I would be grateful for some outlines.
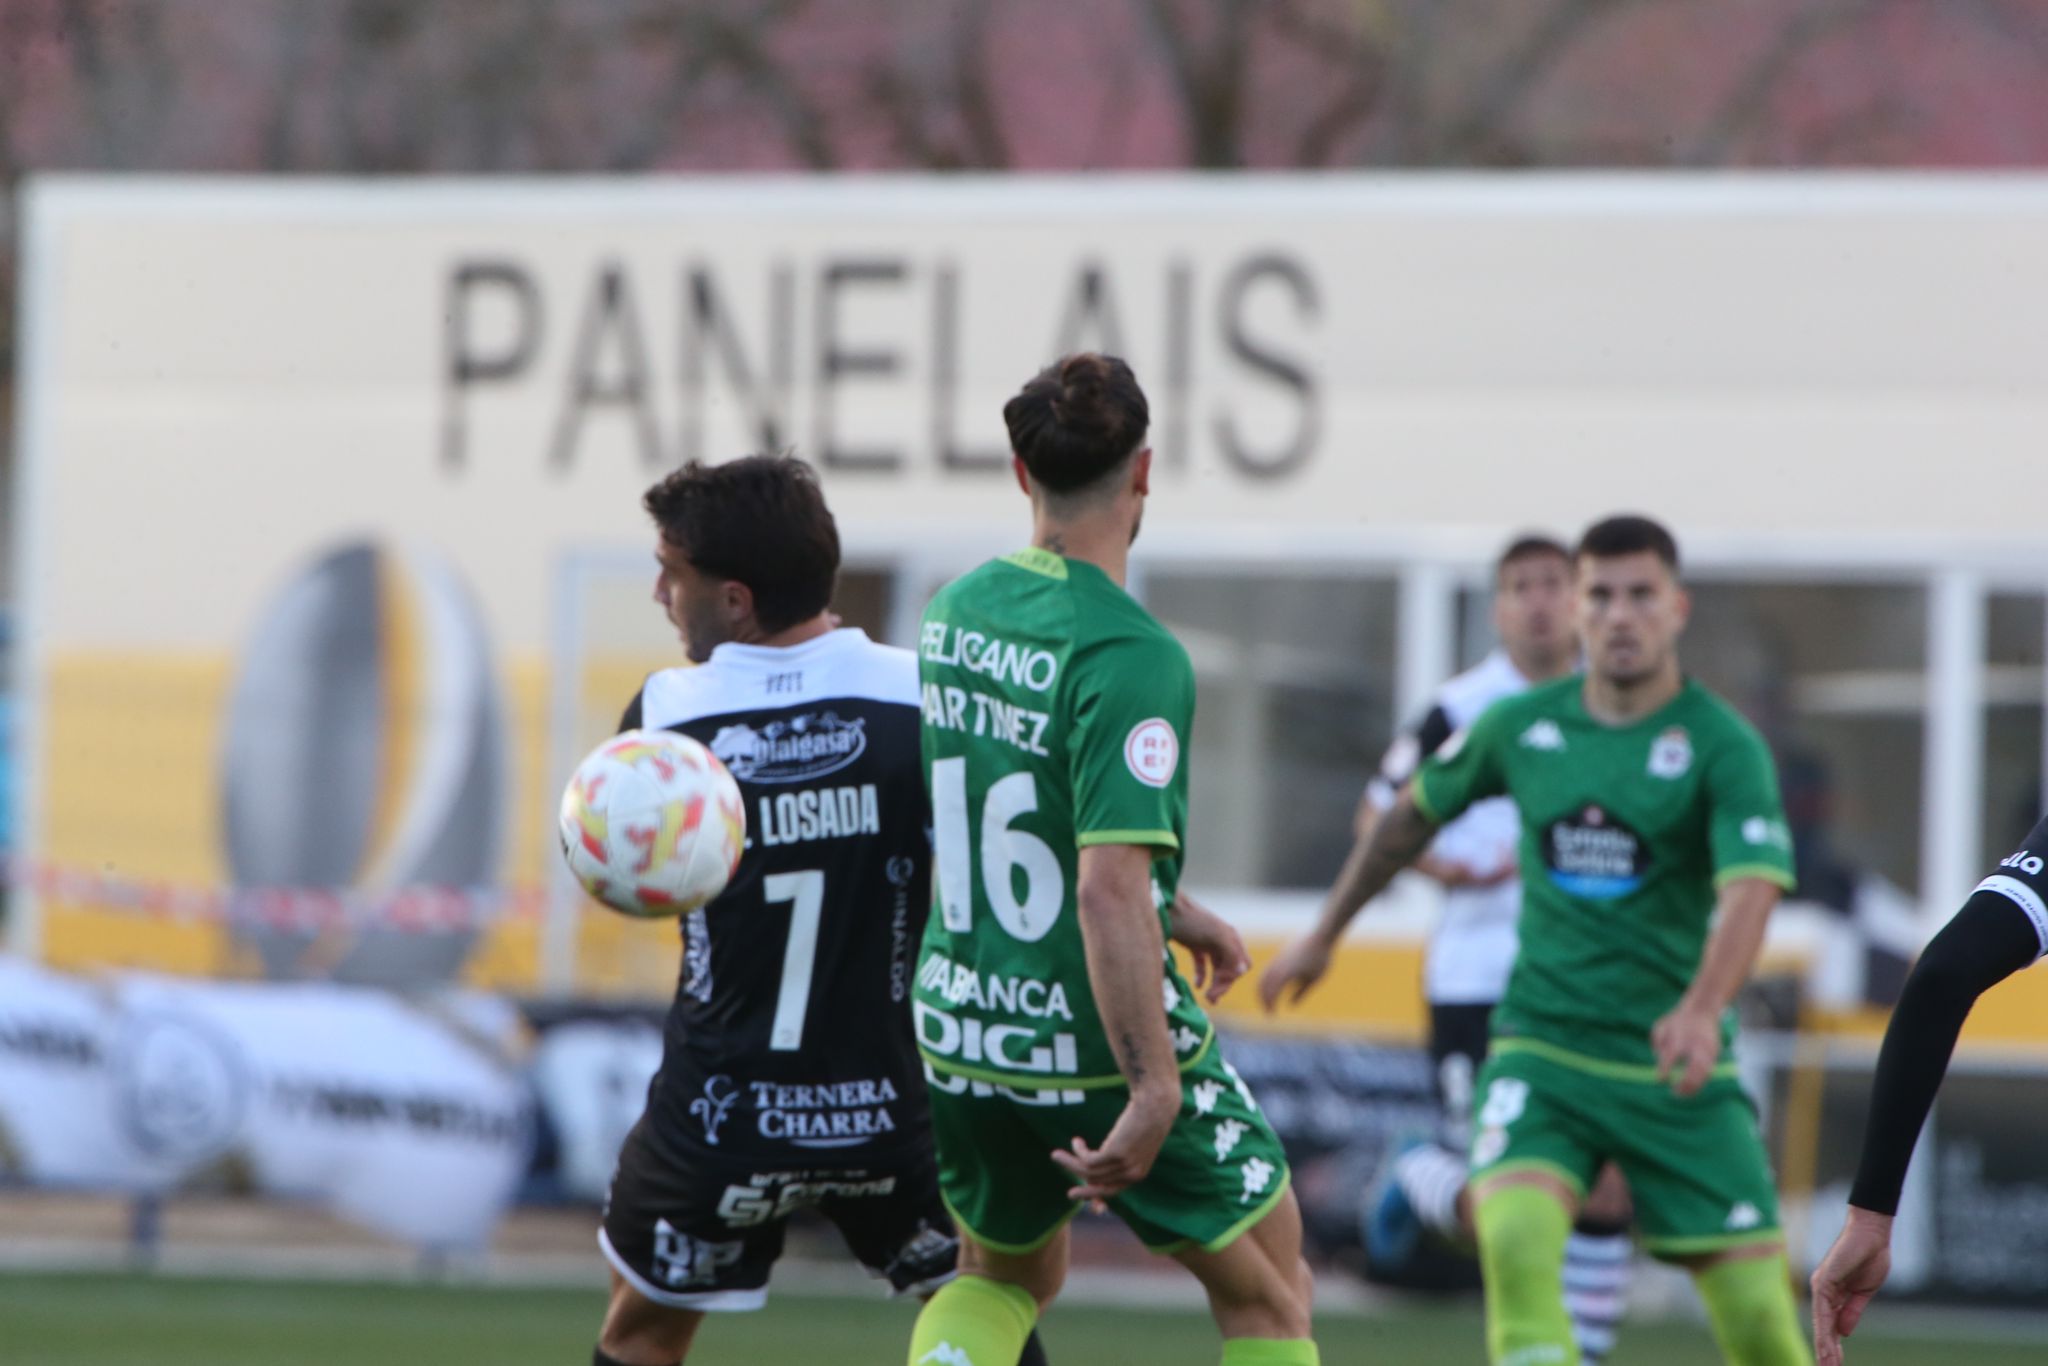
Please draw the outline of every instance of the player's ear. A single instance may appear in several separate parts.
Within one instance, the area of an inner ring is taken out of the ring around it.
[[[737,627],[753,618],[754,606],[751,588],[741,581],[728,579],[721,583],[721,597],[730,625]]]
[[[1149,496],[1149,476],[1152,465],[1153,450],[1148,445],[1139,449],[1132,461],[1132,477],[1131,490],[1139,496]]]
[[[1028,469],[1021,458],[1013,454],[1012,463],[1014,476],[1017,484],[1021,491],[1030,496],[1032,492]]]
[[[1677,629],[1682,632],[1688,623],[1692,605],[1692,600],[1688,590],[1681,585],[1675,588],[1675,608]]]

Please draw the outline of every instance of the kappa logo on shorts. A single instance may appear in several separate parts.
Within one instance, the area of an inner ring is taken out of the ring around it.
[[[1124,748],[1125,761],[1132,775],[1142,783],[1155,788],[1166,788],[1177,770],[1179,753],[1178,739],[1171,725],[1163,718],[1154,717],[1137,723],[1127,735]]]
[[[1216,1159],[1219,1163],[1225,1160],[1236,1147],[1250,1126],[1236,1119],[1222,1119],[1217,1125],[1214,1141]]]
[[[918,1366],[925,1366],[925,1363],[933,1363],[937,1366],[975,1366],[974,1362],[964,1349],[957,1347],[948,1341],[942,1341],[918,1359]]]

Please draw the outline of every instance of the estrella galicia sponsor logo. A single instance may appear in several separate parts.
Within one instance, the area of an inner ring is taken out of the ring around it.
[[[801,715],[756,726],[744,722],[720,728],[709,746],[739,781],[759,783],[794,783],[836,772],[854,763],[866,749],[865,718],[842,719],[833,711]]]
[[[197,1017],[165,1014],[139,1016],[130,1023],[118,1049],[115,1071],[119,1111],[126,1133],[140,1151],[152,1157],[188,1162],[208,1161],[228,1149],[242,1130],[250,1089],[246,1063],[234,1039]]]
[[[739,1094],[732,1077],[718,1073],[705,1081],[702,1095],[690,1102],[689,1111],[703,1123],[706,1143],[716,1146],[719,1141],[719,1132]]]
[[[1642,886],[1647,870],[1643,840],[1632,830],[1597,805],[1588,805],[1577,813],[1554,822],[1544,831],[1543,852],[1552,883],[1571,895],[1597,900],[1610,900],[1628,895]]]
[[[2030,876],[2040,877],[2048,865],[2040,856],[2024,848],[2000,860],[2000,868],[2014,869]]]

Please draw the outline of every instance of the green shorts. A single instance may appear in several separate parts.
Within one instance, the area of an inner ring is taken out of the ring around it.
[[[938,1070],[926,1064],[942,1194],[961,1229],[987,1247],[1008,1253],[1030,1253],[1048,1242],[1080,1208],[1067,1194],[1076,1180],[1049,1155],[1079,1137],[1098,1147],[1124,1109],[1127,1093],[1121,1086],[1081,1090],[1008,1088]],[[1279,1204],[1291,1178],[1282,1146],[1246,1086],[1213,1042],[1203,1056],[1182,1071],[1182,1111],[1145,1180],[1106,1202],[1149,1249],[1173,1254],[1193,1246],[1219,1252]]]
[[[1540,1042],[1498,1039],[1477,1083],[1471,1165],[1473,1181],[1516,1170],[1539,1169],[1561,1178],[1583,1197],[1604,1162],[1615,1162],[1627,1179],[1642,1243],[1652,1254],[1682,1256],[1777,1239],[1781,1236],[1776,1192],[1754,1106],[1733,1075],[1724,1069],[1693,1097],[1681,1098],[1652,1076],[1599,1074],[1562,1059]]]

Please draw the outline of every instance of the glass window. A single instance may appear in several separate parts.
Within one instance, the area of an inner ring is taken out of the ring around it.
[[[1394,675],[1396,591],[1392,577],[1265,570],[1189,571],[1151,565],[1142,584],[1146,604],[1188,648],[1197,672],[1198,704],[1191,750],[1191,834],[1186,878],[1192,886],[1312,888],[1328,885],[1349,848],[1356,802],[1390,738]]]
[[[1691,584],[1695,607],[1681,651],[1688,671],[1733,703],[1763,732],[1777,756],[1800,875],[1799,897],[1848,909],[1859,877],[1875,874],[1910,894],[1918,891],[1926,676],[1926,591],[1918,584],[1708,581]]]
[[[1987,867],[2016,848],[2042,812],[2044,626],[2048,626],[2048,599],[2037,593],[1997,593],[1987,601],[1987,651],[1983,831],[1979,862]]]

